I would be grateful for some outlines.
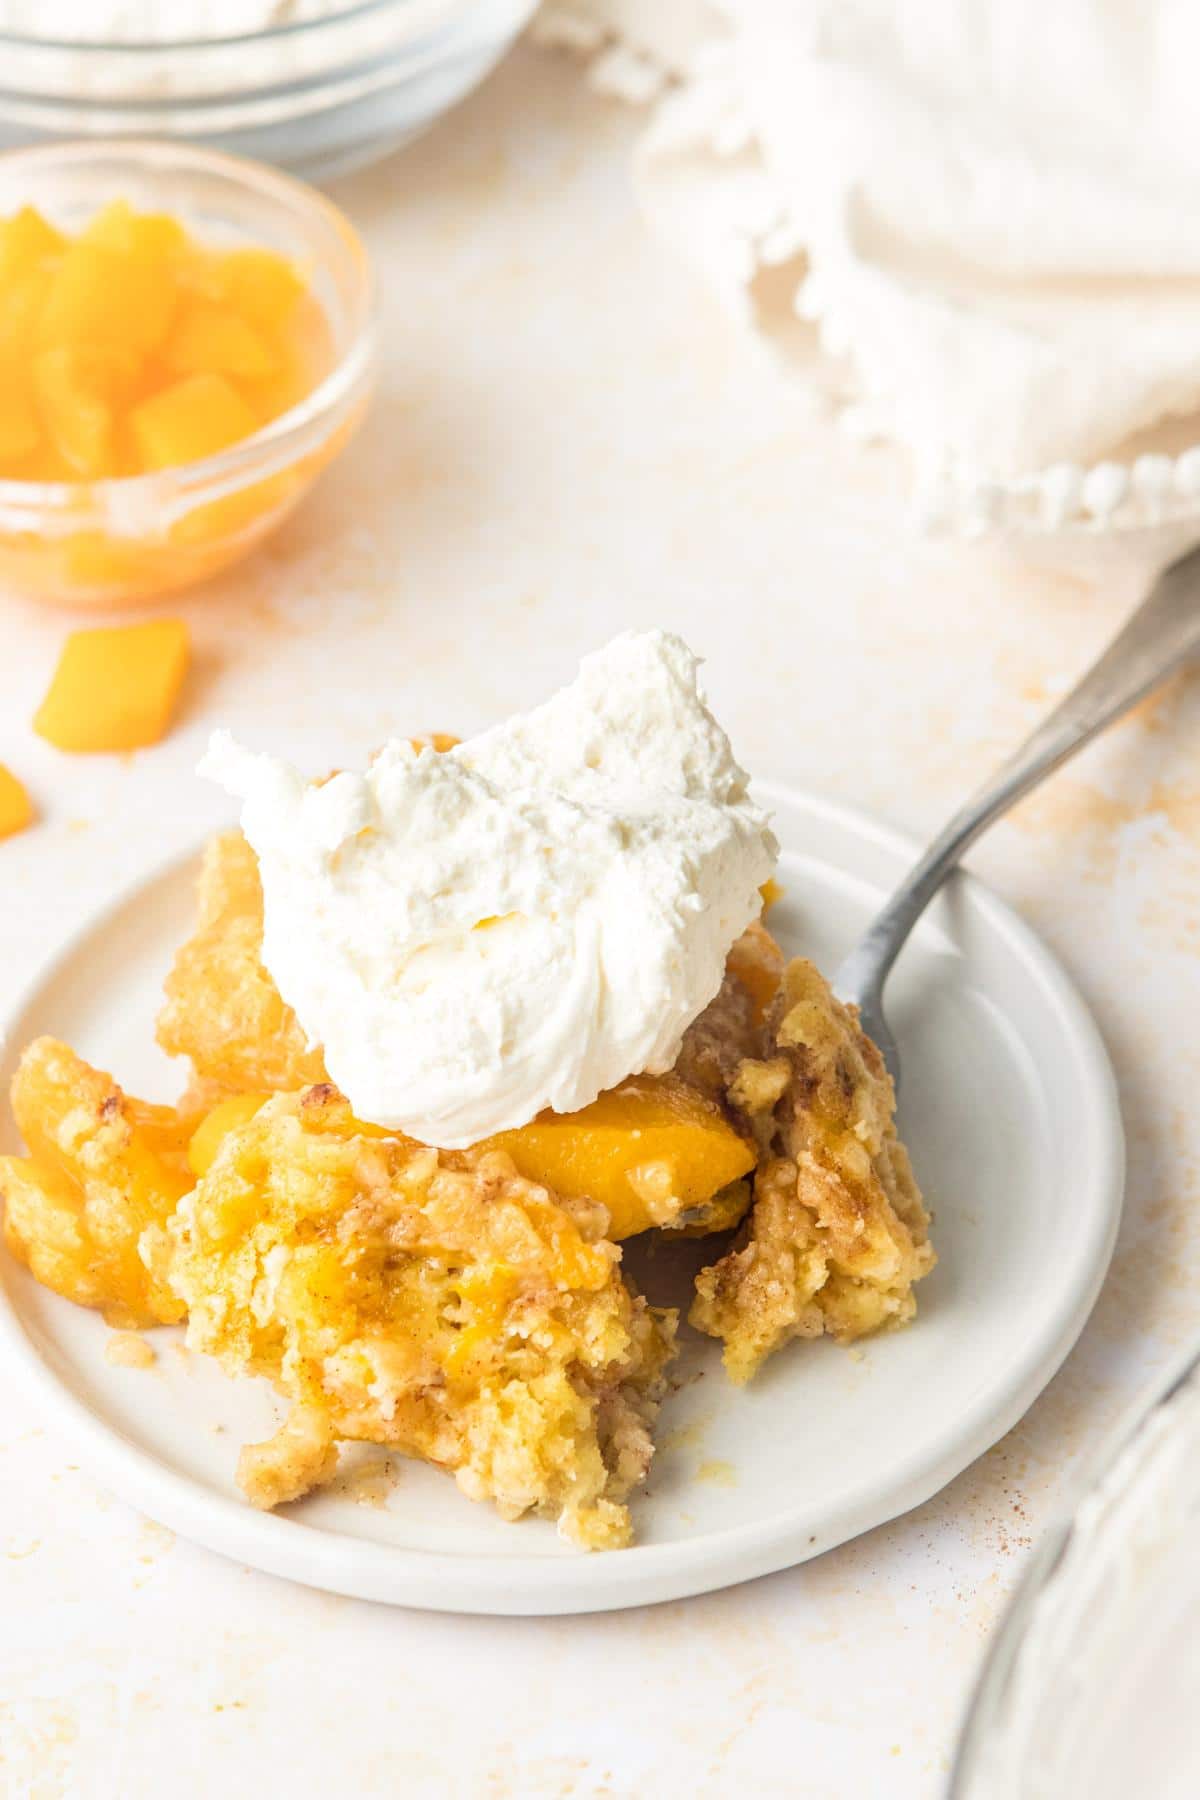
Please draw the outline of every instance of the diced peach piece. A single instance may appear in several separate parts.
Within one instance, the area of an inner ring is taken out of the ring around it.
[[[161,213],[138,212],[124,199],[116,199],[96,214],[82,233],[80,240],[121,255],[129,255],[148,260],[167,260],[183,255],[187,249],[188,239],[185,228],[177,218]]]
[[[189,661],[188,632],[182,619],[162,619],[126,626],[79,630],[69,634],[48,691],[34,719],[34,729],[57,748],[75,752],[132,750],[158,742],[168,728]]]
[[[0,474],[5,466],[30,456],[42,440],[36,408],[23,376],[17,369],[0,367]]]
[[[189,1166],[198,1179],[204,1177],[212,1167],[226,1138],[249,1122],[272,1096],[264,1092],[248,1092],[233,1095],[217,1103],[195,1128],[190,1139],[187,1152]],[[413,1149],[422,1148],[416,1142],[393,1130],[351,1117],[339,1110],[337,1117],[340,1124],[350,1128],[355,1135],[401,1141],[410,1144]],[[313,1126],[314,1130],[326,1128],[317,1114]]]
[[[11,464],[2,464],[5,478],[23,481],[46,482],[74,482],[77,478],[76,473],[50,444],[43,439],[34,451]],[[66,540],[40,539],[39,543],[44,554],[48,549],[57,557],[59,545]]]
[[[27,791],[18,778],[4,766],[0,764],[0,838],[11,836],[27,827],[34,819],[34,809]]]
[[[307,397],[336,361],[329,318],[311,292],[306,292],[282,326],[270,335],[277,358],[277,367],[273,374],[267,377],[241,378],[239,389],[263,419],[277,418]]]
[[[40,352],[33,361],[33,381],[42,420],[51,442],[73,470],[86,476],[99,476],[112,471],[116,409],[130,391],[139,373],[139,360],[131,351],[99,346],[65,345]]]
[[[0,221],[0,279],[8,281],[19,275],[27,274],[64,249],[66,240],[33,206],[24,206],[15,214]]]
[[[136,597],[148,571],[153,569],[154,549],[135,539],[113,537],[102,531],[91,530],[72,533],[61,541],[60,551],[64,584],[68,592],[85,593],[90,589],[120,589],[127,597]]]
[[[162,353],[164,365],[177,375],[212,373],[235,377],[260,378],[272,375],[278,367],[278,359],[267,342],[239,313],[211,301],[196,299],[185,303],[173,326]]]
[[[4,1233],[9,1246],[43,1284],[81,1305],[102,1307],[110,1323],[127,1327],[179,1320],[185,1308],[143,1264],[139,1249],[144,1230],[163,1226],[191,1182],[184,1156],[189,1121],[173,1110],[127,1097],[108,1074],[87,1065],[65,1044],[43,1036],[25,1049],[11,1088],[12,1112],[28,1147],[28,1157],[0,1157],[0,1187],[4,1200]]]
[[[477,1148],[506,1150],[521,1175],[566,1198],[590,1198],[608,1207],[611,1238],[620,1239],[659,1225],[687,1224],[685,1216],[707,1207],[716,1195],[750,1171],[755,1161],[754,1147],[735,1131],[718,1108],[681,1080],[669,1076],[633,1078],[572,1115],[544,1114],[530,1124],[486,1138]],[[220,1102],[197,1128],[189,1149],[189,1163],[198,1178],[208,1172],[226,1136],[255,1115],[267,1096],[247,1093]],[[364,1135],[394,1136],[392,1132],[356,1119],[354,1129]],[[745,1196],[738,1196],[737,1214],[745,1210]]]
[[[119,253],[81,239],[68,246],[53,274],[39,322],[38,339],[45,348],[66,344],[115,347],[145,354],[156,350],[166,338],[177,300],[177,287],[168,267],[159,259]]]
[[[228,252],[218,251],[191,239],[178,270],[183,292],[223,303],[227,300],[226,285],[222,270],[223,261]]]
[[[620,1239],[657,1225],[672,1225],[749,1171],[756,1161],[753,1146],[736,1132],[718,1108],[681,1080],[669,1076],[633,1078],[574,1114],[544,1113],[528,1125],[491,1136],[484,1146],[506,1149],[522,1175],[567,1198],[589,1197],[609,1208],[611,1238]]]
[[[269,1096],[264,1094],[249,1093],[234,1096],[217,1104],[203,1119],[190,1139],[187,1155],[189,1167],[198,1179],[206,1175],[211,1167],[226,1136],[247,1122],[256,1114]]]
[[[280,474],[242,488],[217,500],[195,507],[173,521],[167,533],[167,541],[183,550],[215,549],[235,540],[243,534],[259,530],[286,505],[290,494],[298,484],[294,470],[285,470]]]
[[[306,283],[294,264],[278,253],[260,248],[242,248],[219,255],[212,270],[216,295],[225,301],[254,327],[265,333],[277,332],[287,321],[306,290]]]
[[[6,359],[15,356],[25,359],[30,353],[37,325],[52,279],[49,268],[39,268],[16,275],[10,280],[0,279],[0,352]]]
[[[263,422],[278,419],[302,402],[312,391],[318,376],[314,378],[306,369],[289,360],[284,360],[273,374],[263,377],[241,377],[238,381],[239,392]]]
[[[217,374],[199,374],[183,379],[143,402],[130,414],[134,438],[145,467],[152,470],[182,464],[209,456],[252,434],[258,426],[256,415],[227,379]]]
[[[70,483],[117,479],[200,460],[250,436],[309,394],[334,361],[330,322],[297,267],[272,249],[211,249],[191,238],[182,220],[114,200],[77,235],[68,238],[31,206],[0,220],[0,480]],[[197,506],[152,537],[133,539],[87,530],[34,542],[30,534],[0,534],[4,581],[58,598],[123,599],[191,584],[224,566],[269,529],[352,431],[358,419],[349,416],[316,449],[251,487]]]

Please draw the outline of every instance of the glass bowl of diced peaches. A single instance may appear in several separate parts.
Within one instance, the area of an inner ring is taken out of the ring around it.
[[[373,288],[367,256],[353,228],[337,208],[304,184],[249,161],[173,143],[134,140],[53,145],[0,153],[0,588],[74,606],[105,607],[136,603],[200,582],[241,557],[277,526],[353,433],[370,397],[374,360]]]

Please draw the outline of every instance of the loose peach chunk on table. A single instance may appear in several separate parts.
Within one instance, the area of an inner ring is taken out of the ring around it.
[[[0,838],[13,835],[27,827],[33,821],[34,809],[26,789],[17,777],[4,766],[0,764]]]
[[[59,749],[79,752],[130,750],[158,742],[168,727],[187,668],[189,648],[186,624],[179,619],[160,619],[134,625],[74,631],[68,636],[48,691],[34,719],[34,729]]]

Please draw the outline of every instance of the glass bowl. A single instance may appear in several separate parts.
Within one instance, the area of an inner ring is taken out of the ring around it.
[[[303,266],[329,329],[329,372],[302,401],[250,436],[213,456],[149,474],[88,482],[0,481],[0,584],[46,600],[91,608],[139,602],[201,581],[246,554],[280,523],[323,469],[343,448],[363,415],[370,393],[375,361],[374,290],[366,251],[343,213],[313,190],[283,175],[237,158],[173,143],[119,142],[41,146],[0,154],[0,215],[32,202],[58,225],[72,231],[113,198],[125,198],[139,209],[171,211],[202,241],[225,247],[254,244],[280,252]]]
[[[0,147],[65,138],[148,136],[189,141],[257,158],[320,179],[371,162],[422,131],[484,78],[531,16],[537,0],[358,0],[324,16],[234,36],[196,36],[149,42],[104,43],[77,26],[73,36],[57,34],[55,0],[29,11],[37,20],[36,34],[0,33]]]
[[[1195,1719],[1200,1667],[1196,1622],[1200,1615],[1200,1350],[1194,1350],[1120,1430],[1097,1461],[1076,1511],[1053,1528],[1038,1548],[995,1637],[965,1721],[947,1800],[1127,1800],[1130,1795],[1186,1800],[1200,1793],[1200,1730]]]

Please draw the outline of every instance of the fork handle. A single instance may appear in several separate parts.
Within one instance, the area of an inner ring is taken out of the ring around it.
[[[923,912],[967,850],[990,825],[1084,745],[1175,673],[1200,657],[1200,552],[1199,548],[1165,568],[1131,618],[1076,686],[947,824],[882,909],[838,973],[836,987],[841,998],[859,1002],[878,993],[896,957]]]

